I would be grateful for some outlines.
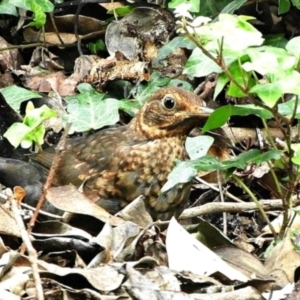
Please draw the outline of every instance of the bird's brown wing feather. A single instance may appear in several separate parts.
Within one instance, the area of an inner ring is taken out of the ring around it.
[[[118,147],[122,147],[122,145],[127,145],[131,143],[131,137],[126,133],[127,126],[120,126],[122,127],[110,128],[98,132],[88,137],[80,138],[76,138],[68,141],[66,149],[63,154],[63,156],[57,171],[54,181],[55,185],[65,185],[71,183],[76,186],[80,186],[82,182],[100,173],[108,168],[110,163],[113,161],[114,155]],[[49,168],[54,157],[55,153],[54,149],[50,148],[38,154],[34,159],[36,161]]]

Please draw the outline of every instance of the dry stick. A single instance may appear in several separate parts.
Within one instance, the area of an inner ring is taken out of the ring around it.
[[[46,194],[48,190],[52,183],[57,167],[58,167],[62,157],[66,142],[68,134],[71,124],[68,123],[57,147],[56,148],[56,154],[52,163],[51,167],[49,171],[48,176],[43,188],[43,191],[39,199],[34,213],[29,223],[28,224],[28,233],[30,233],[35,224],[35,222],[39,213],[39,211],[43,205],[45,200]],[[21,254],[24,254],[26,246],[23,244],[21,248]]]
[[[220,197],[221,201],[221,203],[222,203],[226,202],[224,200],[224,194],[222,188],[222,183],[221,179],[220,170],[215,171],[217,172],[217,176],[219,192]],[[223,214],[223,231],[224,235],[227,235],[227,212],[224,211]]]
[[[49,13],[50,19],[54,29],[55,33],[57,36],[59,40],[60,41],[62,46],[66,46],[61,36],[60,37],[60,33],[58,31],[53,15],[53,13]]]
[[[14,195],[11,194],[9,198],[11,205],[12,211],[16,222],[20,231],[23,242],[25,245],[27,249],[28,253],[28,259],[30,263],[32,269],[33,279],[35,283],[36,292],[37,298],[39,300],[43,300],[44,298],[42,284],[41,279],[39,273],[37,261],[38,260],[38,256],[36,251],[32,245],[29,235],[29,234],[26,230],[22,217],[21,218],[20,208],[17,201],[14,196]]]
[[[212,203],[208,203],[197,207],[189,208],[185,209],[183,213],[180,215],[179,219],[182,220],[200,216],[206,214],[211,214],[227,212],[228,213],[237,213],[249,211],[258,211],[258,207],[254,202],[240,203],[227,203],[214,202]],[[281,199],[272,199],[270,200],[260,200],[259,202],[265,211],[279,210],[283,208]],[[300,203],[300,201],[295,198],[294,206]]]

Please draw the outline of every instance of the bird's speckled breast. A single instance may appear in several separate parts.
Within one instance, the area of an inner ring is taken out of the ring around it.
[[[187,154],[184,145],[185,141],[185,137],[164,137],[166,138],[139,143],[129,146],[124,146],[120,147],[116,150],[115,157],[112,161],[111,172],[103,171],[94,184],[95,190],[100,190],[105,191],[105,194],[98,195],[103,199],[120,199],[120,208],[124,207],[130,202],[140,195],[144,195],[146,204],[148,205],[150,210],[155,208],[155,211],[164,211],[172,209],[186,199],[189,193],[190,185],[177,186],[176,189],[170,191],[165,194],[160,194],[160,190],[166,181],[168,175],[174,167],[176,159],[186,160]],[[183,188],[188,191],[183,193]]]

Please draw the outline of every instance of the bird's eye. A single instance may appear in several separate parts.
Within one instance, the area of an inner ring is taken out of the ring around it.
[[[175,106],[175,102],[173,98],[169,96],[166,96],[163,100],[163,104],[166,109],[170,110],[174,108]]]

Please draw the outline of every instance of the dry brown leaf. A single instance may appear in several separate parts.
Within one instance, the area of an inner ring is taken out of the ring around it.
[[[57,208],[61,210],[73,213],[79,214],[83,214],[92,216],[104,222],[110,222],[111,225],[116,226],[125,222],[121,219],[111,215],[101,207],[91,201],[77,190],[74,186],[70,185],[66,185],[68,186],[54,187],[50,188],[47,192],[46,199],[53,205]]]

